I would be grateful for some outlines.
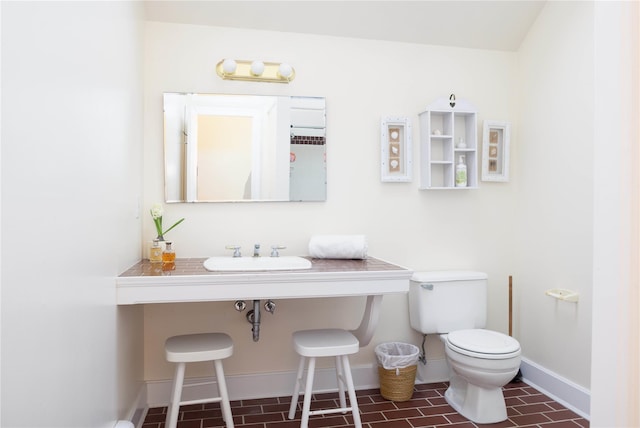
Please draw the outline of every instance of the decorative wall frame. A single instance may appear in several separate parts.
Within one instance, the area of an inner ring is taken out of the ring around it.
[[[412,181],[412,128],[410,119],[407,117],[388,116],[381,119],[381,181],[386,182],[408,182]]]
[[[485,120],[483,126],[483,144],[482,167],[482,181],[505,182],[509,182],[509,157],[510,135],[510,123],[490,120]]]

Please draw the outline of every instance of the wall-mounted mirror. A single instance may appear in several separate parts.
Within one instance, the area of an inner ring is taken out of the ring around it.
[[[326,150],[325,99],[318,97],[303,97],[178,93],[164,93],[165,202],[290,201],[326,201]]]

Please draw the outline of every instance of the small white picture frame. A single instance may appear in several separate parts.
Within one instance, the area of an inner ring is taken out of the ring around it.
[[[412,181],[412,128],[410,119],[406,117],[389,116],[381,118],[381,182],[408,182]]]
[[[485,120],[483,126],[482,181],[501,182],[509,182],[509,157],[510,135],[510,123],[501,121]]]

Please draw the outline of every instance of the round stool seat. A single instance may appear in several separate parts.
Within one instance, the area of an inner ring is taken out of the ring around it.
[[[194,334],[175,336],[168,338],[165,343],[166,360],[170,362],[194,362],[216,360],[227,358],[233,354],[233,342],[229,335],[222,333],[203,333],[199,334]]]
[[[293,333],[293,341],[296,352],[301,355],[307,357],[316,357],[344,355],[357,353],[359,349],[359,341],[353,334],[348,331],[341,329],[318,329],[314,330],[307,330],[297,331]]]

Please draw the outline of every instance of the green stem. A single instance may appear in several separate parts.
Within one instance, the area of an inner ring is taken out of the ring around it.
[[[185,220],[182,218],[169,228],[161,234],[163,235],[163,236],[178,225]]]
[[[153,218],[158,236],[162,236],[163,235],[162,230],[162,218],[161,217],[157,218]]]

